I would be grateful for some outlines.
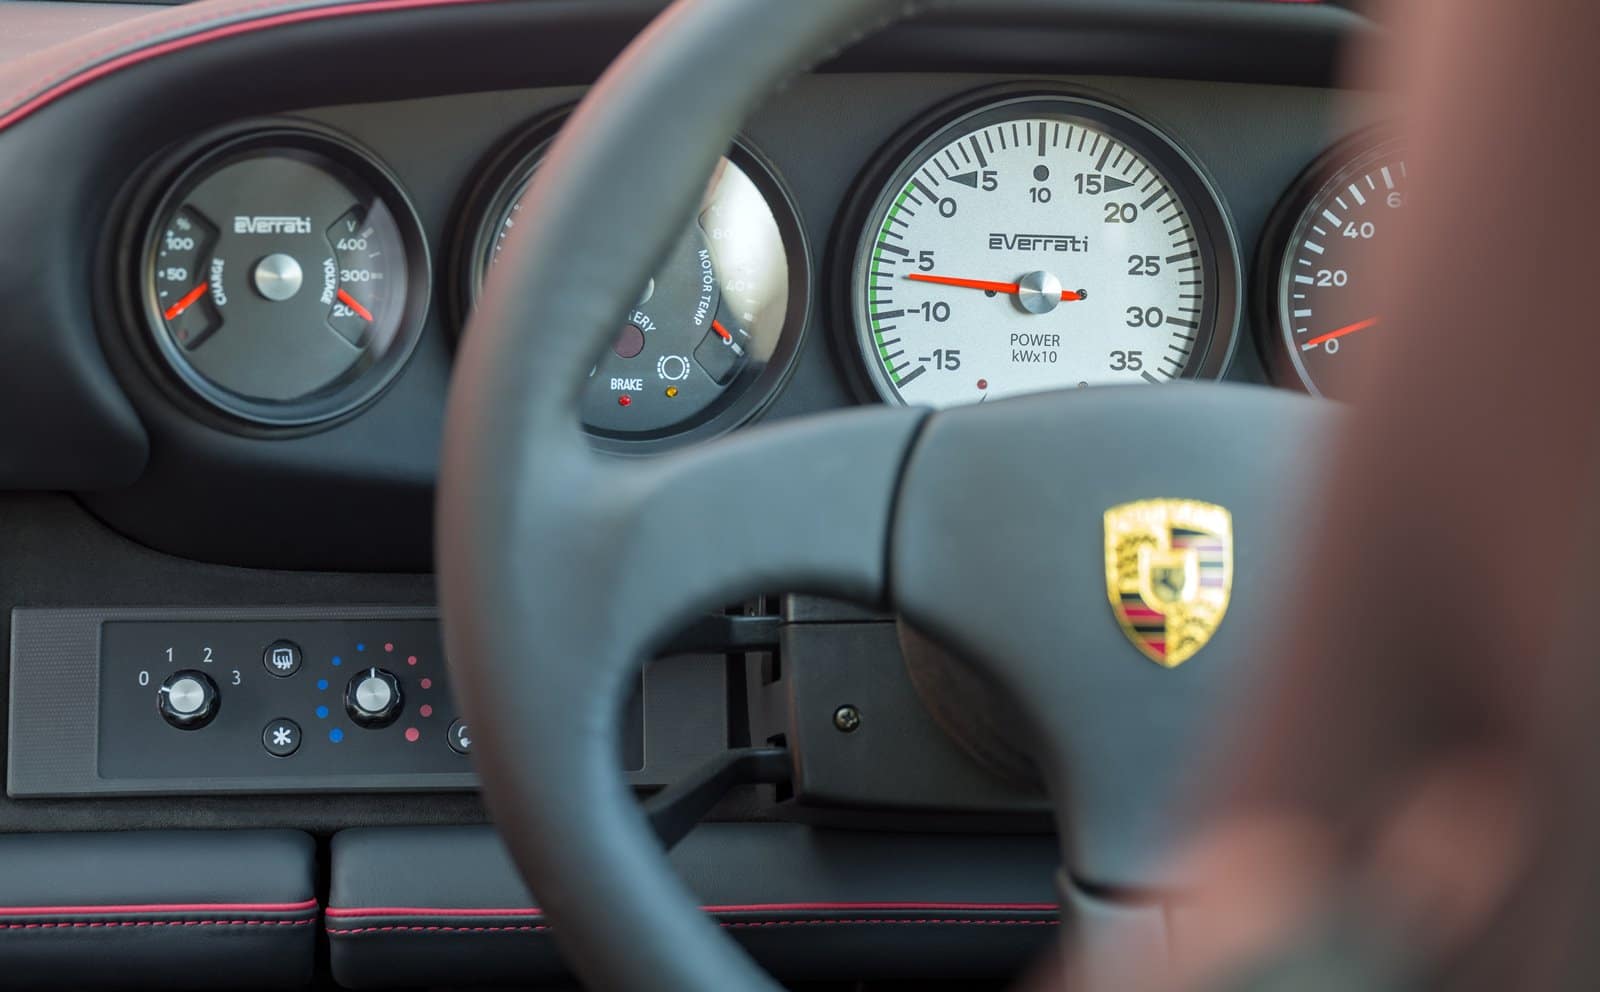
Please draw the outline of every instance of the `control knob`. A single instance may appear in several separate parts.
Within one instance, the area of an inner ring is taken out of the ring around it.
[[[346,710],[353,721],[362,727],[377,728],[388,726],[398,718],[403,708],[403,696],[398,679],[389,671],[378,668],[370,668],[356,674],[349,683],[345,695]]]
[[[183,670],[170,675],[158,689],[158,708],[163,718],[174,727],[186,730],[194,730],[205,726],[214,718],[220,706],[220,695],[215,682],[203,672],[192,670]]]

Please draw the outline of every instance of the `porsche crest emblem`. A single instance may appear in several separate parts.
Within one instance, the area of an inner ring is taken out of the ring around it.
[[[1222,506],[1186,499],[1155,499],[1121,504],[1104,514],[1106,581],[1113,614],[1126,636],[1146,657],[1167,668],[1175,668],[1197,654],[1211,639],[1229,607],[1233,572],[1233,539],[1231,514]]]

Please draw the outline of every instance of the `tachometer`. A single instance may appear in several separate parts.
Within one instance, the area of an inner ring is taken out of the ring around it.
[[[1340,145],[1319,159],[1297,182],[1279,208],[1264,243],[1273,254],[1265,260],[1272,287],[1265,330],[1269,361],[1280,379],[1294,381],[1311,394],[1350,399],[1349,372],[1358,364],[1350,358],[1384,333],[1382,315],[1375,310],[1374,285],[1384,256],[1383,245],[1395,232],[1407,198],[1408,169],[1400,142],[1365,134]]]
[[[885,401],[943,407],[1045,390],[1115,383],[1155,383],[1220,374],[1229,359],[1238,315],[1238,267],[1235,239],[1215,192],[1185,153],[1169,138],[1122,110],[1084,97],[1033,93],[987,99],[931,130],[921,128],[889,154],[888,167],[861,227],[850,288],[856,340],[870,380]]]
[[[426,248],[415,215],[392,179],[372,159],[340,139],[318,131],[284,128],[252,132],[210,147],[179,176],[158,205],[144,245],[143,296],[153,343],[180,380],[200,397],[240,419],[271,426],[300,426],[339,416],[374,395],[400,367],[420,332],[429,284]]]

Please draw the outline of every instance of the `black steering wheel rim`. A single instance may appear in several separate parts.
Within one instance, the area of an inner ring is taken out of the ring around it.
[[[1298,440],[1324,426],[1328,408],[1279,392],[1234,387],[1134,387],[1030,398],[944,414],[889,408],[861,409],[753,431],[647,462],[615,460],[592,450],[577,421],[577,392],[630,301],[689,218],[700,189],[739,126],[783,80],[916,6],[901,0],[831,0],[778,4],[736,0],[684,0],[666,12],[612,66],[570,120],[522,201],[526,222],[508,242],[464,339],[450,395],[439,502],[438,565],[447,646],[462,703],[474,726],[478,767],[494,818],[575,968],[596,988],[777,988],[703,913],[670,868],[614,761],[617,718],[634,673],[677,628],[703,611],[772,587],[888,605],[992,677],[1019,702],[1063,821],[1063,855],[1069,876],[1136,890],[1152,886],[1151,862],[1177,832],[1154,798],[1183,791],[1205,763],[1196,730],[1244,674],[1243,633],[1266,621],[1296,473]],[[1167,671],[1140,660],[1106,612],[1100,514],[1131,499],[1178,495],[1230,507],[1238,520],[1236,614],[1203,664]],[[1183,444],[1159,462],[1107,442],[1113,428],[1139,436],[1183,436]],[[1115,722],[1131,711],[1151,721],[1143,735]],[[1041,541],[1039,521],[1062,519]]]

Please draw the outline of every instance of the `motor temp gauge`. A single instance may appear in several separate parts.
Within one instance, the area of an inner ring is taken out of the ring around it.
[[[1336,147],[1316,162],[1291,190],[1269,226],[1267,270],[1272,286],[1268,307],[1266,352],[1278,379],[1295,383],[1313,395],[1351,399],[1351,371],[1359,365],[1355,357],[1387,331],[1373,294],[1385,246],[1396,230],[1407,201],[1408,167],[1399,141],[1364,135]]]
[[[717,163],[694,217],[625,313],[612,344],[590,374],[579,400],[582,423],[598,447],[638,454],[715,435],[749,420],[770,399],[787,374],[806,318],[808,261],[797,218],[781,185],[766,164],[738,143]],[[522,218],[522,202],[560,123],[559,119],[535,128],[501,155],[501,165],[491,167],[481,207],[467,212],[479,218],[464,265],[464,308],[470,312],[495,268],[505,242]]]
[[[914,130],[886,154],[882,173],[865,187],[873,198],[860,219],[850,282],[850,309],[857,347],[870,382],[885,402],[946,407],[1047,390],[1119,383],[1141,384],[1220,375],[1227,363],[1239,314],[1236,241],[1216,193],[1188,156],[1169,138],[1131,114],[1097,100],[1074,95],[1016,92],[978,96],[976,105]]]

